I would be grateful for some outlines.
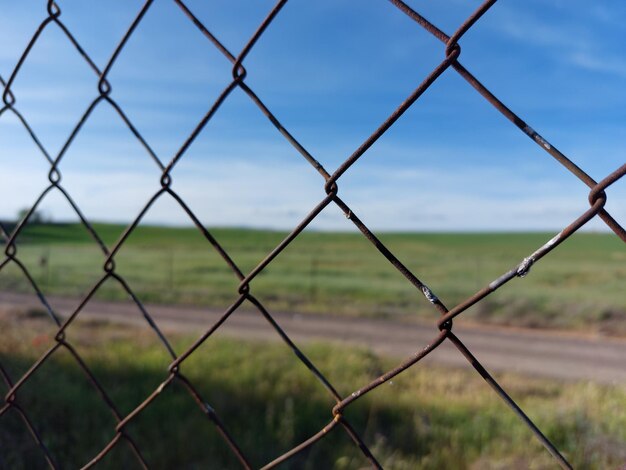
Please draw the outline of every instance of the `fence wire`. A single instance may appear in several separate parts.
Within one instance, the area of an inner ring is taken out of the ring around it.
[[[567,460],[506,392],[453,331],[453,319],[516,277],[523,277],[530,268],[597,215],[625,243],[626,231],[604,208],[607,200],[606,190],[626,174],[626,163],[598,183],[504,104],[461,64],[461,39],[497,1],[485,1],[449,36],[401,0],[389,0],[392,4],[443,44],[443,59],[379,127],[332,173],[326,170],[283,125],[246,82],[245,59],[288,1],[282,0],[277,2],[239,53],[234,54],[200,21],[182,0],[172,0],[206,38],[208,47],[214,47],[232,63],[232,79],[169,161],[159,158],[113,96],[108,76],[130,38],[140,26],[153,0],[144,3],[104,67],[98,67],[63,22],[59,3],[47,0],[45,19],[41,22],[8,78],[0,77],[3,90],[0,114],[11,113],[18,119],[49,165],[48,183],[21,222],[11,229],[0,224],[0,233],[5,241],[4,258],[0,264],[0,271],[11,264],[17,266],[34,290],[57,328],[54,344],[20,377],[12,377],[0,363],[0,374],[8,389],[0,411],[0,418],[12,410],[17,412],[51,468],[62,468],[46,444],[46,437],[39,432],[25,408],[20,405],[20,389],[60,350],[68,351],[118,423],[111,431],[111,440],[82,468],[90,468],[102,460],[117,445],[128,445],[141,467],[149,468],[141,450],[126,428],[173,382],[179,382],[196,402],[200,410],[214,426],[244,468],[253,468],[251,462],[219,416],[219,411],[212,408],[182,371],[183,363],[206,341],[245,303],[252,305],[325,388],[336,403],[325,426],[303,442],[261,467],[275,467],[328,436],[335,429],[342,429],[375,468],[383,468],[346,416],[346,409],[353,403],[432,353],[445,341],[452,343],[511,410],[534,434],[562,468],[572,468]],[[561,231],[511,269],[451,309],[386,247],[339,195],[339,183],[342,177],[359,159],[420,97],[441,75],[455,71],[501,114],[590,189],[588,198],[590,207]],[[370,383],[359,385],[349,396],[342,396],[290,338],[261,301],[253,295],[252,282],[325,208],[334,203],[366,238],[440,314],[431,341],[405,360]],[[248,274],[243,272],[172,187],[171,171],[236,87],[241,89],[281,134],[323,178],[322,199],[301,222]],[[186,213],[206,240],[223,259],[239,282],[235,300],[223,313],[221,317],[184,352],[178,356],[124,277],[116,271],[116,255],[153,204],[162,197],[171,197]],[[160,188],[146,203],[112,248],[108,248],[62,183],[61,163],[64,155],[96,107],[108,105],[113,109],[160,170]],[[135,409],[124,416],[74,347],[65,333],[106,280],[114,280],[128,293],[171,357],[171,362],[162,383]],[[71,314],[64,321],[50,305],[38,284],[18,255],[17,240],[43,199],[54,190],[60,193],[68,202],[104,256],[103,274]],[[50,154],[20,111],[18,97],[12,92],[12,85],[34,46],[47,28],[58,28],[96,75],[98,92],[55,157]]]

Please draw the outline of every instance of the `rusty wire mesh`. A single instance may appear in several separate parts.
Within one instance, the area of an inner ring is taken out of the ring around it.
[[[49,164],[48,184],[24,217],[12,230],[0,225],[0,232],[5,240],[4,257],[0,264],[0,271],[11,263],[18,267],[36,292],[42,304],[57,327],[54,344],[20,377],[12,377],[0,363],[0,373],[8,389],[0,413],[0,418],[10,410],[16,410],[52,469],[61,466],[46,444],[46,437],[40,434],[29,415],[29,410],[20,405],[20,388],[60,350],[64,349],[71,354],[115,418],[117,425],[111,431],[111,440],[84,468],[92,467],[122,441],[131,448],[138,462],[148,467],[141,450],[127,431],[127,426],[169,386],[176,380],[184,386],[206,417],[217,429],[243,467],[252,469],[252,464],[215,410],[204,399],[182,370],[183,363],[245,303],[253,305],[294,353],[294,360],[300,360],[322,384],[336,403],[325,426],[305,441],[263,466],[271,469],[328,436],[333,429],[342,429],[375,468],[381,468],[380,463],[345,415],[346,408],[369,392],[406,370],[434,351],[445,341],[451,342],[494,391],[531,431],[563,468],[572,468],[559,451],[518,406],[453,331],[453,319],[514,278],[524,276],[531,267],[597,215],[622,240],[626,242],[626,232],[604,208],[607,198],[605,190],[626,174],[625,164],[598,183],[505,105],[460,63],[461,48],[459,42],[465,33],[495,4],[496,0],[487,0],[451,35],[445,33],[401,0],[390,0],[392,4],[443,44],[443,59],[382,124],[331,174],[304,148],[246,83],[245,59],[288,0],[277,2],[239,53],[234,54],[226,48],[181,0],[173,0],[189,19],[189,25],[199,29],[207,40],[207,47],[216,47],[232,64],[232,79],[168,163],[159,158],[113,97],[108,75],[153,2],[148,0],[144,4],[105,65],[101,69],[85,51],[62,20],[60,6],[54,1],[47,1],[46,14],[10,75],[0,79],[3,90],[0,114],[11,113],[17,117]],[[450,309],[376,237],[339,195],[339,182],[342,176],[420,97],[440,76],[454,70],[501,114],[590,189],[589,200],[590,208],[521,262],[467,299]],[[440,314],[431,342],[369,384],[355,384],[355,392],[343,397],[290,338],[254,294],[250,283],[330,204],[335,204],[369,241]],[[322,199],[300,223],[249,274],[242,271],[171,186],[170,172],[235,88],[240,88],[261,111],[279,132],[323,178]],[[187,214],[207,241],[223,259],[239,282],[236,299],[223,315],[182,354],[177,354],[125,279],[116,270],[116,255],[152,205],[160,198],[172,197]],[[112,248],[107,247],[62,184],[60,165],[64,155],[96,107],[108,105],[114,110],[161,171],[160,188],[146,203]],[[164,380],[143,402],[124,417],[72,344],[65,332],[104,283],[111,279],[117,281],[133,300],[172,358]],[[50,305],[34,278],[19,257],[16,241],[44,198],[56,190],[68,201],[104,256],[103,273],[70,316],[63,320]],[[30,126],[27,117],[20,113],[18,97],[12,92],[12,84],[45,28],[59,28],[96,76],[98,93],[80,119],[56,157],[50,154]]]

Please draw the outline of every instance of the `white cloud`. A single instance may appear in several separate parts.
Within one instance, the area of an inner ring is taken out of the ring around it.
[[[597,53],[597,51],[593,52],[578,50],[569,54],[568,58],[571,63],[585,69],[614,75],[622,78],[626,78],[626,60],[624,60],[620,57],[612,57]]]
[[[368,226],[376,230],[512,230],[561,229],[585,211],[588,206],[585,187],[560,182],[540,181],[531,184],[524,175],[514,176],[503,170],[465,170],[462,174],[426,169],[407,172],[395,169],[383,170],[367,175],[368,182],[346,180],[340,183],[340,196]],[[197,166],[174,175],[173,189],[179,193],[204,224],[215,226],[228,225],[291,229],[317,204],[324,198],[323,182],[314,171],[303,171],[301,166],[288,164],[272,165],[241,160],[226,161],[203,168]],[[89,219],[96,220],[131,221],[153,193],[159,190],[158,175],[132,170],[105,173],[72,170],[66,172],[65,180],[73,182],[67,188]],[[11,218],[21,208],[32,203],[37,193],[45,187],[45,178],[33,179],[32,172],[25,168],[16,168],[10,179],[3,181],[2,193],[19,194],[19,198],[6,198],[0,217]],[[165,196],[145,217],[145,222],[183,225],[191,223],[182,210]],[[312,226],[319,229],[345,230],[354,228],[336,208],[327,208]],[[41,206],[56,220],[75,219],[70,207],[62,198],[52,196]],[[624,200],[626,191],[617,185],[611,189],[610,199]],[[491,185],[489,193],[480,192],[477,187],[486,184]],[[544,189],[540,192],[532,190],[535,183]],[[614,215],[624,218],[623,209]]]
[[[612,74],[622,78],[626,76],[626,63],[619,52],[612,50],[615,46],[610,39],[610,35],[599,35],[598,31],[608,26],[617,26],[609,11],[605,8],[582,5],[578,10],[567,2],[558,6],[548,15],[532,14],[532,8],[519,9],[509,5],[504,5],[498,9],[498,21],[490,24],[500,33],[524,43],[550,49],[550,54],[557,60],[562,60],[569,65],[589,70]],[[572,21],[573,12],[585,12],[587,21]],[[619,24],[620,32],[624,25]],[[542,5],[542,13],[546,7]]]

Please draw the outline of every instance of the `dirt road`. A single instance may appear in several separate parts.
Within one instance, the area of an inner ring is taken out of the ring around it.
[[[626,340],[541,331],[463,325],[461,321],[457,321],[454,328],[455,332],[489,371],[512,372],[568,380],[586,380],[609,384],[626,384]],[[381,354],[404,359],[423,348],[437,333],[434,322],[427,324],[402,321],[277,313],[273,317],[297,344],[309,341],[326,341],[367,347]],[[199,335],[208,329],[222,313],[195,307],[147,305],[147,309],[163,331],[182,331]],[[219,330],[221,334],[239,338],[274,341],[281,340],[260,313],[253,311],[236,311]],[[147,326],[137,307],[130,303],[91,301],[81,314],[81,318],[91,318]],[[471,367],[461,354],[447,341],[429,356],[423,362],[458,367]],[[42,308],[36,296],[0,292],[0,309],[19,309]],[[78,299],[51,297],[49,302],[60,315],[68,315],[77,307]]]

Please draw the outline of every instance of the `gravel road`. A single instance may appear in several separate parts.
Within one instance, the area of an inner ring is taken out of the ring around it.
[[[579,380],[610,384],[626,384],[626,340],[566,333],[469,325],[457,320],[453,330],[489,371],[509,372],[567,380]],[[367,347],[380,354],[400,359],[408,357],[426,346],[438,334],[434,323],[422,323],[393,320],[336,317],[328,315],[300,315],[277,313],[273,317],[297,344],[309,341],[326,341]],[[221,312],[195,307],[147,305],[147,309],[161,329],[200,335],[218,319]],[[279,341],[279,337],[258,312],[237,310],[220,329],[221,334],[244,339]],[[148,326],[134,304],[113,302],[91,301],[80,315],[89,318]],[[442,346],[425,358],[423,362],[456,367],[472,367],[451,343],[445,341]],[[42,308],[36,296],[0,292],[0,309],[19,309]],[[59,314],[68,315],[77,307],[78,299],[52,297],[48,300]]]

